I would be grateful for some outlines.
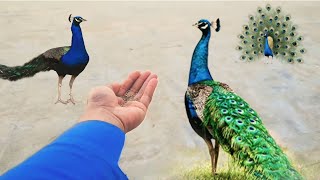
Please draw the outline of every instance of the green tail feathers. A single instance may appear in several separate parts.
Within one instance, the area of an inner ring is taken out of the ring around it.
[[[290,63],[296,62],[300,63],[304,62],[302,56],[306,51],[301,44],[303,37],[297,33],[298,26],[292,23],[290,15],[284,15],[280,7],[274,8],[267,4],[265,8],[258,7],[255,15],[249,15],[249,23],[243,26],[243,32],[237,37],[240,39],[240,43],[236,49],[242,52],[240,59],[246,61],[252,61],[258,59],[264,55],[264,46],[265,40],[264,35],[267,31],[269,35],[273,40],[273,46],[272,50],[275,57]]]
[[[30,77],[34,76],[36,73],[43,71],[48,71],[52,69],[51,63],[49,61],[45,60],[44,55],[43,56],[42,54],[28,62],[21,66],[19,66],[9,67],[4,65],[0,65],[0,78],[2,79],[6,79],[10,81],[15,81],[23,78]]]
[[[231,155],[237,164],[241,166],[245,171],[249,175],[259,179],[303,179],[301,175],[294,169],[287,157],[268,132],[257,113],[240,97],[234,93],[227,90],[217,82],[213,81],[205,81],[200,84],[212,87],[213,91],[207,99],[204,111],[204,124],[210,132],[219,143],[223,149]]]

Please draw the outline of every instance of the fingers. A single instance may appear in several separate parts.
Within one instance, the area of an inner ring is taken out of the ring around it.
[[[148,78],[143,84],[136,96],[135,95],[134,99],[140,99],[143,94],[146,87],[150,81],[151,79],[156,78],[157,80],[157,75],[155,74],[151,74]]]
[[[138,71],[136,71],[130,74],[129,75],[127,79],[120,85],[120,88],[117,94],[115,95],[122,96],[132,87],[132,86],[140,76],[141,73]]]
[[[150,71],[146,71],[145,73],[144,71],[136,81],[132,87],[131,87],[130,91],[134,94],[138,92],[148,78],[151,74],[151,72]]]
[[[119,91],[121,86],[119,83],[114,83],[110,85],[107,86],[110,88],[114,91],[115,94],[118,94]]]
[[[148,107],[151,101],[156,88],[158,83],[158,79],[156,78],[152,78],[147,85],[146,84],[145,90],[140,100],[140,102],[144,104],[147,108]]]

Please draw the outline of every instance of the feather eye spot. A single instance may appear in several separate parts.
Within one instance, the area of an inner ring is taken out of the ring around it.
[[[247,16],[249,17],[249,20],[254,20],[254,16],[252,15]]]
[[[290,52],[291,56],[296,56],[296,53],[294,52]]]
[[[257,10],[258,13],[261,13],[262,12],[262,8],[260,7],[258,7]]]
[[[297,38],[298,41],[302,41],[303,39],[303,37],[301,36]]]
[[[277,28],[278,27],[282,24],[278,22],[276,24]]]
[[[242,141],[242,139],[239,135],[237,138],[237,141]]]
[[[263,23],[263,21],[260,20],[259,23],[261,26]]]
[[[290,14],[289,16],[288,14],[285,18],[286,21],[289,21],[291,18]]]
[[[255,123],[256,121],[252,119],[248,120],[252,123]]]
[[[249,59],[251,62],[253,59],[253,57],[250,56]]]
[[[281,8],[279,6],[276,10],[277,13],[280,13],[281,12]]]
[[[300,51],[302,54],[305,53],[305,49],[301,49]]]
[[[301,60],[303,59],[299,58],[298,57],[297,62],[301,63],[303,61]]]
[[[274,20],[278,20],[278,16],[276,15],[274,18]]]
[[[261,14],[261,17],[264,18],[265,18],[265,14]]]
[[[251,34],[247,31],[244,33],[247,35]]]
[[[228,101],[232,104],[236,104],[236,101],[234,100],[230,100]]]
[[[230,116],[226,116],[225,118],[226,122],[230,122],[234,119]]]
[[[293,63],[293,59],[291,58],[289,58],[288,61],[289,63]]]
[[[262,48],[262,44],[259,44],[259,47]]]
[[[290,36],[295,36],[295,34],[296,33],[292,32],[291,31]]]
[[[245,51],[245,54],[249,54],[249,51]]]
[[[244,55],[240,57],[241,60],[245,60],[246,59],[246,55],[245,57]]]
[[[244,25],[244,29],[247,30],[249,30],[249,26],[248,25]]]
[[[295,31],[297,28],[297,26],[293,25],[291,29],[293,30],[291,31]]]
[[[257,26],[257,23],[255,22],[251,25],[256,26]]]
[[[238,125],[239,124],[243,124],[243,121],[241,120],[237,120]]]
[[[236,112],[240,114],[243,114],[245,112],[241,109],[236,109]]]
[[[222,109],[221,112],[223,114],[227,114],[228,112],[228,110],[224,109]]]
[[[243,35],[239,35],[239,37],[240,39],[244,39],[244,36]]]
[[[297,42],[296,41],[291,44],[296,47],[297,46]]]
[[[271,6],[272,5],[268,4],[267,3],[266,8],[269,12],[271,10]]]
[[[259,53],[257,51],[253,51],[253,54],[256,55]]]
[[[255,129],[255,128],[251,126],[247,129],[249,129],[249,131],[254,131]]]
[[[252,34],[251,39],[255,39],[255,36],[253,35]]]
[[[255,46],[255,44],[252,44],[251,47],[254,48]]]
[[[240,108],[241,107],[244,107],[246,105],[243,103],[239,103]]]
[[[277,49],[281,47],[278,45],[275,46]]]
[[[275,53],[275,55],[278,55],[279,54],[276,50]]]

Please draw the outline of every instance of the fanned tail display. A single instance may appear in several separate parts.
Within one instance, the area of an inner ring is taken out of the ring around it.
[[[241,51],[242,55],[240,57],[241,60],[246,61],[253,61],[266,54],[264,52],[266,40],[267,41],[273,40],[273,46],[271,49],[274,56],[278,59],[291,63],[297,62],[299,63],[303,62],[302,55],[307,51],[303,48],[301,43],[303,39],[303,37],[297,33],[298,26],[293,23],[290,15],[284,15],[280,7],[273,8],[268,3],[265,8],[258,7],[255,15],[249,15],[249,23],[243,26],[243,32],[238,35],[240,42],[236,49]],[[263,38],[267,35],[268,38]]]

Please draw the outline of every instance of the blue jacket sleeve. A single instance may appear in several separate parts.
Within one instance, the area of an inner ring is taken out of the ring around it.
[[[118,127],[102,121],[94,120],[96,121],[88,121],[79,123],[64,133],[50,144],[45,147],[29,158],[14,168],[3,174],[0,178],[1,180],[12,179],[80,179],[95,179],[99,180],[106,179],[127,179],[126,175],[121,170],[118,165],[118,163],[122,149],[124,145],[125,135]]]

